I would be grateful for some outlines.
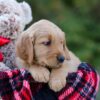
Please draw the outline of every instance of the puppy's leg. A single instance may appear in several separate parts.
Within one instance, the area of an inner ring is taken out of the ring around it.
[[[42,66],[39,65],[35,65],[35,64],[34,65],[31,65],[31,66],[23,61],[23,60],[20,59],[19,57],[16,58],[16,63],[19,68],[26,68],[31,74],[36,82],[37,81],[37,82],[45,82],[45,83],[49,81],[49,76],[50,76],[50,73],[48,69]],[[30,67],[29,66],[30,66]]]
[[[62,89],[66,84],[66,78],[68,74],[68,73],[73,72],[75,72],[76,71],[79,64],[80,64],[80,60],[72,53],[70,51],[70,55],[71,59],[70,61],[65,60],[63,64],[60,68],[54,69],[52,69],[52,72],[51,72],[49,84],[50,88],[56,92]]]
[[[47,68],[39,66],[40,65],[34,65],[32,66],[28,69],[35,81],[40,82],[45,82],[45,83],[49,81],[50,72],[49,71]]]

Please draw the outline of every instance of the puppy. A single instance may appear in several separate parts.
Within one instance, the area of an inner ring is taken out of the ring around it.
[[[62,89],[66,84],[66,78],[68,74],[68,73],[76,71],[79,64],[80,64],[80,60],[72,53],[69,51],[66,45],[66,43],[64,33],[61,29],[51,22],[47,20],[41,20],[35,23],[29,28],[21,34],[17,41],[16,46],[17,63],[21,66],[27,68],[31,73],[35,81],[42,82],[48,82],[51,89],[55,91],[56,92]],[[48,70],[49,68],[50,70],[50,71]]]

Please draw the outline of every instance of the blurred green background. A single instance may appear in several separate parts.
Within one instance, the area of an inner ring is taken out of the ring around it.
[[[98,71],[100,74],[100,0],[24,0],[27,2],[31,5],[32,10],[33,14],[33,22],[34,22],[41,19],[46,19],[50,20],[56,24],[65,32],[66,36],[67,44],[70,50],[74,52],[81,60],[89,63],[93,65]],[[96,100],[100,100],[100,95],[98,95]],[[17,0],[20,1],[24,1],[22,0]]]

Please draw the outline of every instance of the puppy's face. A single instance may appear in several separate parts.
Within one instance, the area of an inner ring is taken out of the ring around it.
[[[46,65],[50,67],[56,67],[62,64],[62,63],[65,59],[66,57],[64,49],[64,40],[63,33],[60,34],[51,32],[43,32],[45,33],[41,33],[37,38],[35,41],[34,48],[35,53],[35,57],[38,63],[44,65]]]
[[[64,34],[57,26],[50,22],[46,20],[42,20],[34,24],[26,31],[27,35],[28,38],[28,36],[29,34],[29,41],[31,42],[26,43],[25,42],[27,42],[27,39],[24,39],[24,44],[24,45],[21,45],[21,47],[23,46],[25,47],[25,44],[31,46],[29,47],[26,48],[27,51],[27,48],[28,48],[30,49],[26,52],[30,52],[29,54],[25,54],[32,57],[28,57],[26,58],[31,58],[30,60],[33,62],[37,63],[44,66],[48,66],[50,68],[56,68],[60,66],[64,61],[65,59],[69,59],[70,58],[69,55],[68,51],[65,45],[65,39]],[[17,48],[17,54],[21,57],[19,53],[18,52],[20,52]],[[24,37],[25,37],[25,34],[21,35]],[[18,44],[17,42],[17,47],[18,49]],[[29,62],[29,59],[25,59],[28,60]],[[23,53],[25,53],[24,51]]]

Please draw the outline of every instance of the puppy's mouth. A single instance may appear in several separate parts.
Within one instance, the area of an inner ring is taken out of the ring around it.
[[[61,67],[62,64],[57,63],[59,64],[55,65],[50,65],[46,64],[45,67],[51,69],[55,69]]]
[[[38,64],[42,66],[50,69],[54,69],[58,68],[62,66],[62,63],[57,62],[53,63],[50,62],[52,61],[48,62],[46,60],[44,61],[40,61],[42,62],[37,61]]]
[[[45,63],[41,62],[43,63],[40,63],[41,66],[51,69],[55,69],[61,67],[62,64],[58,63],[54,65],[49,64]]]

